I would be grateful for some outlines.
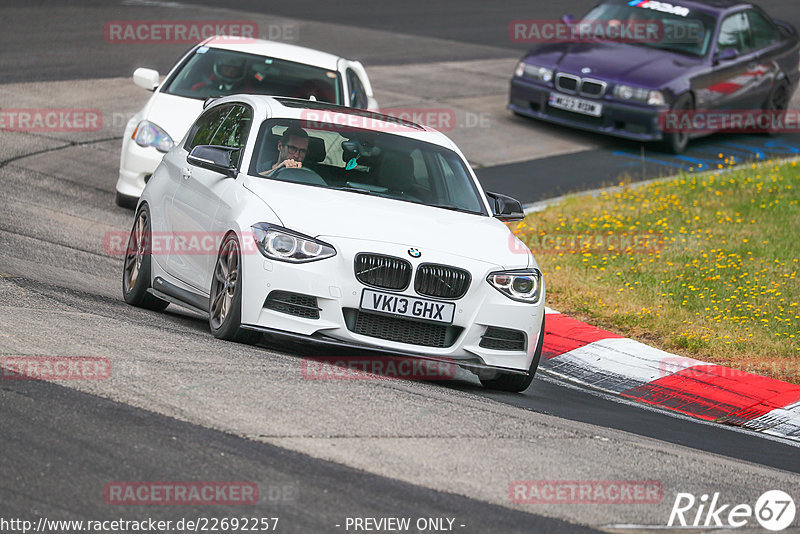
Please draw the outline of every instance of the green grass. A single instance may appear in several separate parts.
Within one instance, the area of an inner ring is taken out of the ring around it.
[[[796,276],[800,259],[800,168],[796,162],[766,163],[742,168],[684,176],[639,187],[622,186],[618,191],[604,192],[597,196],[572,196],[560,204],[530,215],[512,229],[534,252],[546,278],[548,306],[670,351],[800,384],[800,282]]]

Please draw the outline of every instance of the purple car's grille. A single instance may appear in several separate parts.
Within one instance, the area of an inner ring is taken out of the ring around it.
[[[571,94],[578,94],[585,97],[598,98],[604,95],[607,85],[605,82],[598,80],[583,78],[573,75],[559,72],[556,76],[556,86],[560,91]]]
[[[571,93],[576,93],[578,88],[580,78],[570,75],[559,73],[556,77],[556,87],[560,90],[564,92]]]
[[[584,96],[599,97],[603,95],[605,91],[606,85],[605,83],[597,81],[583,79],[581,85],[580,90],[580,94]]]

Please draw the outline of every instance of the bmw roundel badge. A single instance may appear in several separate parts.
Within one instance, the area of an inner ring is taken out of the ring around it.
[[[408,253],[412,258],[418,258],[421,256],[421,252],[418,249],[414,248],[409,248]]]

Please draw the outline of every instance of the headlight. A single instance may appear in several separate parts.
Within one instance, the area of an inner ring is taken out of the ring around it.
[[[264,256],[270,259],[295,263],[301,263],[315,261],[331,257],[336,254],[335,249],[326,243],[304,235],[290,231],[284,228],[264,223],[257,223],[251,227],[253,231],[257,247]]]
[[[665,101],[663,95],[660,91],[651,90],[637,87],[619,84],[614,87],[613,92],[614,96],[623,100],[631,100],[644,103],[655,106],[660,105],[664,105]]]
[[[542,275],[538,269],[525,269],[523,270],[496,272],[492,273],[487,277],[487,281],[494,287],[502,293],[513,300],[533,304],[537,303],[541,297]]]
[[[133,133],[132,138],[139,146],[146,147],[150,146],[155,147],[158,151],[166,153],[175,145],[170,136],[159,126],[151,122],[145,120],[140,122]]]
[[[553,77],[553,70],[543,67],[528,64],[521,60],[516,67],[515,74],[518,77],[526,77],[547,83],[551,81]]]

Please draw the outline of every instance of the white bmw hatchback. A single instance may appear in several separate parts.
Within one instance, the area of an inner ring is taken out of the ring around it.
[[[119,175],[116,187],[116,204],[125,207],[134,207],[145,185],[163,156],[186,132],[203,107],[205,99],[239,93],[262,94],[306,98],[365,109],[377,109],[370,81],[361,63],[309,48],[259,39],[218,36],[206,40],[194,47],[177,62],[160,85],[158,71],[139,67],[132,76],[135,84],[154,93],[143,108],[128,121],[123,136]]]
[[[522,218],[520,202],[502,195],[484,192],[461,152],[446,136],[429,128],[377,113],[305,100],[254,95],[233,95],[211,102],[180,142],[165,155],[145,188],[138,205],[124,266],[123,295],[128,304],[159,310],[173,303],[208,315],[211,332],[218,338],[249,342],[261,332],[335,346],[450,362],[475,372],[486,387],[512,391],[527,389],[537,368],[544,338],[544,283],[534,257],[502,221]]]

